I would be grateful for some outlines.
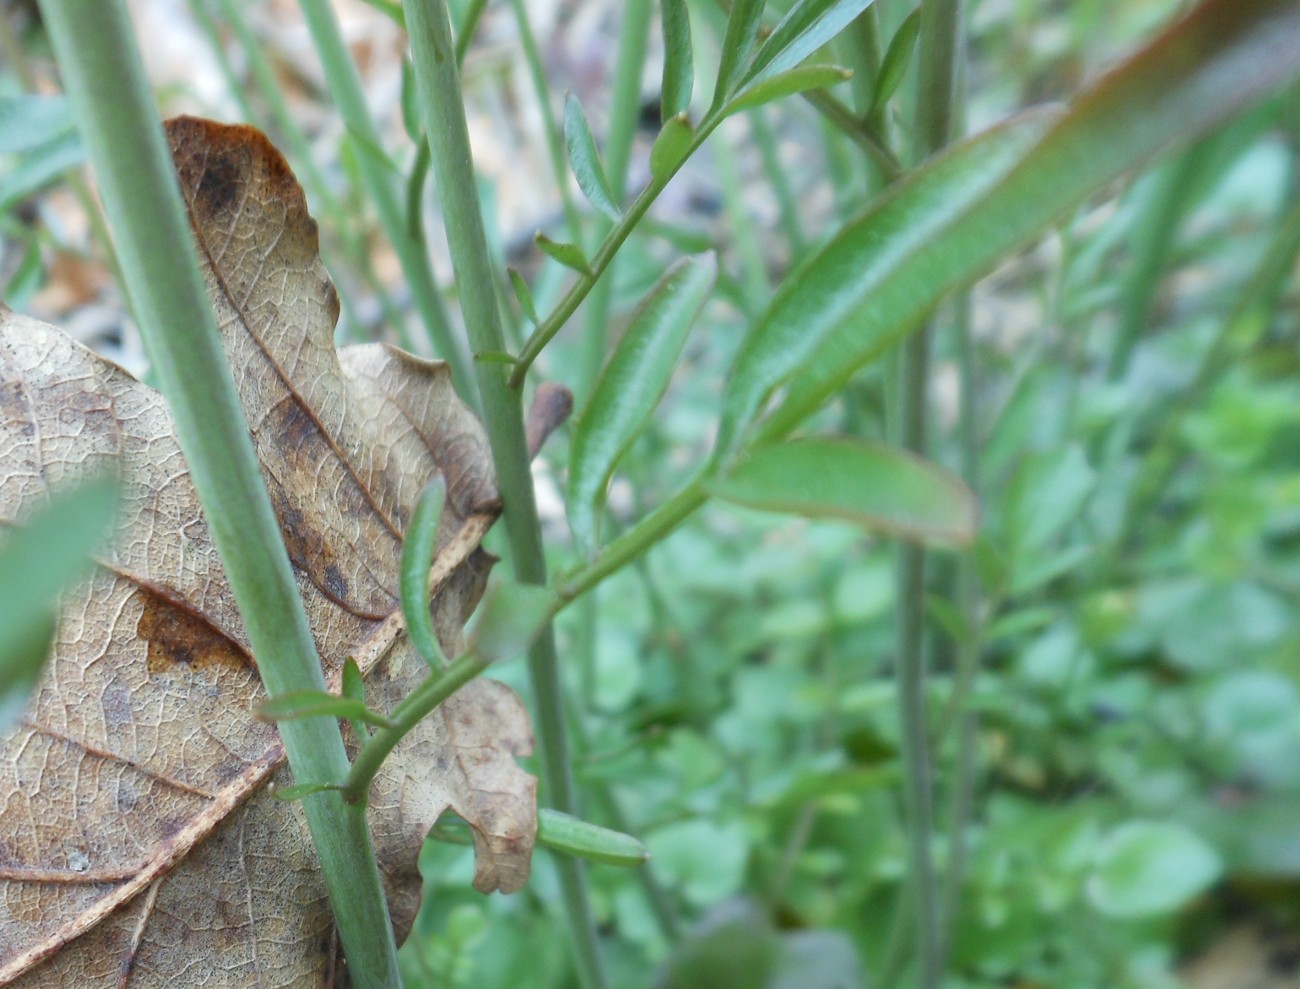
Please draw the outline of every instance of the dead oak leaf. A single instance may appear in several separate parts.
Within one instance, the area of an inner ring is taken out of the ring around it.
[[[15,523],[59,489],[89,475],[115,470],[123,478],[123,507],[114,540],[92,575],[66,595],[51,665],[23,719],[0,737],[0,984],[22,986],[320,986],[333,982],[336,952],[332,918],[300,807],[270,798],[268,783],[290,780],[277,730],[251,717],[263,693],[249,645],[160,395],[51,327],[0,309],[0,522]],[[396,575],[402,534],[420,489],[438,474],[446,484],[432,612],[444,650],[454,651],[492,561],[477,545],[500,507],[482,427],[454,395],[447,368],[380,345],[333,348],[337,297],[318,257],[316,226],[286,162],[258,130],[181,117],[166,126],[226,351],[328,678],[336,683],[344,657],[354,655],[367,675],[368,700],[378,710],[394,706],[427,672],[403,636]],[[535,782],[513,759],[531,751],[532,731],[518,698],[501,684],[481,679],[461,690],[404,740],[385,765],[372,791],[369,821],[398,928],[407,929],[420,898],[416,855],[429,826],[450,806],[475,830],[477,888],[514,890],[525,882],[535,830]]]

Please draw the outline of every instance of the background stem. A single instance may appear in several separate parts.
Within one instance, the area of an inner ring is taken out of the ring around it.
[[[924,634],[926,584],[926,551],[918,544],[903,543],[898,556],[899,617],[897,675],[911,866],[917,936],[917,985],[922,989],[937,989],[942,979],[942,930],[933,854],[933,785],[928,720],[925,698],[926,664]],[[925,0],[921,7],[916,114],[912,156],[917,163],[947,145],[951,135],[961,10],[961,0]],[[906,340],[901,358],[901,439],[904,447],[924,456],[927,446],[928,394],[932,326],[927,323]]]
[[[466,323],[474,351],[500,351],[505,344],[480,209],[447,8],[443,0],[408,1],[404,5],[432,159]],[[518,390],[507,388],[505,365],[482,361],[476,367],[484,413],[504,505],[504,519],[515,575],[523,583],[546,584],[546,569]],[[529,668],[535,703],[535,720],[547,803],[562,812],[575,813],[576,799],[570,769],[553,626],[549,623],[529,652]],[[584,989],[596,989],[606,984],[586,887],[583,862],[563,856],[556,859],[579,979]]]
[[[458,394],[473,407],[477,407],[477,390],[464,347],[453,333],[424,245],[412,233],[383,156],[381,136],[369,111],[358,73],[343,39],[331,6],[323,0],[301,0],[301,7],[325,71],[325,79],[347,129],[358,144],[358,166],[385,233],[396,252],[415,305],[438,357],[449,362]]]

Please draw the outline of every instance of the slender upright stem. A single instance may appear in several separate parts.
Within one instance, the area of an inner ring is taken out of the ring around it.
[[[272,696],[294,690],[325,689],[323,673],[278,526],[258,465],[199,271],[179,191],[122,0],[86,4],[70,0],[43,0],[41,7],[94,166],[151,361],[173,414],[177,436],[246,628],[264,685]],[[303,804],[354,981],[369,989],[394,989],[401,985],[392,931],[362,808],[347,806],[336,791],[306,797]],[[279,732],[298,783],[331,783],[343,778],[349,767],[336,719],[321,716],[283,724]]]
[[[472,156],[453,47],[449,17],[444,0],[406,0],[405,9],[427,133],[466,324],[476,351],[500,351],[505,344],[475,181]],[[504,505],[504,518],[515,575],[524,583],[545,584],[546,569],[518,390],[508,389],[503,365],[493,362],[478,362],[477,371],[487,428]],[[536,726],[540,744],[543,781],[548,801],[555,809],[572,814],[577,803],[568,760],[562,695],[553,628],[549,623],[529,652],[529,669],[536,705]],[[598,989],[606,984],[581,860],[556,860],[579,977],[584,989]]]
[[[522,51],[539,109],[549,157],[564,211],[569,238],[576,243],[582,234],[578,211],[571,191],[561,128],[552,105],[545,70],[523,0],[511,0]]]
[[[919,988],[937,989],[942,979],[942,928],[933,854],[933,784],[925,690],[926,669],[924,631],[926,580],[926,553],[920,545],[903,544],[898,557],[899,616],[897,673],[910,847],[911,878],[915,892]],[[921,10],[916,113],[912,157],[917,163],[945,146],[951,137],[960,35],[961,0],[924,0]],[[901,427],[903,447],[924,455],[927,442],[928,392],[932,327],[927,324],[908,338],[903,349],[901,375],[902,394]]]
[[[476,407],[478,396],[467,353],[451,329],[451,324],[437,287],[425,246],[413,235],[394,185],[392,173],[383,154],[380,134],[367,106],[358,72],[344,41],[331,5],[324,0],[300,0],[300,5],[325,72],[327,83],[347,129],[357,143],[360,174],[385,232],[396,253],[417,310],[439,356],[449,362],[458,394],[467,402]]]
[[[508,381],[510,389],[519,389],[529,368],[546,345],[566,323],[609,267],[621,246],[675,174],[719,124],[722,118],[716,114],[700,120],[690,145],[672,171],[652,179],[612,227],[596,253],[589,261],[590,274],[580,276],[528,339],[521,351]]]
[[[629,0],[623,10],[608,134],[604,148],[605,170],[618,202],[622,201],[626,191],[628,167],[641,98],[641,80],[653,10],[650,0]],[[580,408],[590,394],[605,357],[609,316],[614,279],[612,275],[597,282],[585,304],[581,337],[582,341],[576,396]],[[611,226],[611,221],[602,216],[597,222],[597,240],[604,238]]]

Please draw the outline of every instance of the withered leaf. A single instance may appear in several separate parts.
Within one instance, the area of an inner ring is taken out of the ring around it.
[[[0,737],[0,984],[23,986],[322,986],[335,980],[336,948],[331,916],[301,808],[270,797],[268,784],[290,781],[277,731],[251,714],[264,695],[251,651],[160,395],[51,327],[0,309],[0,522],[13,523],[78,478],[113,470],[122,476],[124,506],[114,541],[92,575],[66,595],[52,663],[22,721]],[[500,506],[482,427],[455,396],[447,368],[378,344],[334,349],[337,297],[319,259],[316,226],[285,160],[257,130],[182,117],[166,126],[229,360],[330,683],[350,654],[362,665],[371,707],[389,709],[428,672],[404,638],[397,586],[401,533],[420,490],[438,472],[447,485],[435,573],[434,624],[446,652],[454,654],[466,618],[481,594],[491,559],[478,545]],[[398,929],[408,928],[420,898],[416,856],[427,829],[450,807],[475,829],[477,888],[515,890],[525,882],[535,829],[535,780],[514,763],[532,747],[531,729],[519,699],[501,684],[480,679],[457,694],[398,746],[375,783],[368,816]]]

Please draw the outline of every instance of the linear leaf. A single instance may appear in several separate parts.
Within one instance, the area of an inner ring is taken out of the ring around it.
[[[971,491],[952,473],[909,452],[851,439],[806,438],[764,447],[745,457],[724,476],[705,482],[711,494],[731,502],[757,508],[846,521],[870,530],[910,539],[964,545],[973,539],[977,522],[977,503]]]
[[[795,67],[833,38],[874,1],[872,0],[800,0],[789,11],[772,32],[756,54],[750,67],[745,72],[741,80],[746,83],[777,75]]]
[[[693,50],[689,15],[685,0],[661,0],[662,27],[664,46],[664,63],[661,88],[661,116],[664,121],[689,111],[693,87]]]
[[[645,845],[633,836],[606,828],[548,808],[539,809],[538,824],[538,842],[548,848],[598,863],[624,867],[642,866],[650,857]]]
[[[67,97],[20,94],[0,97],[0,154],[27,151],[75,131],[75,120]]]
[[[584,275],[591,276],[591,271],[585,255],[581,248],[573,243],[556,241],[539,231],[534,235],[534,241],[541,251],[561,264]]]
[[[720,108],[734,92],[737,84],[747,68],[754,49],[765,0],[734,0],[731,7],[723,39],[718,75],[715,84],[713,108]]]
[[[787,277],[742,344],[733,363],[726,387],[718,444],[719,455],[729,455],[741,432],[771,390],[791,377],[801,364],[841,325],[863,317],[867,301],[879,282],[941,234],[955,215],[989,189],[1014,166],[1025,150],[1043,134],[1054,115],[1040,111],[1005,123],[913,174],[848,224],[831,241]]]
[[[322,715],[351,720],[386,728],[394,728],[394,723],[384,715],[367,708],[365,704],[351,698],[339,696],[322,691],[307,690],[290,692],[268,699],[256,708],[256,717],[261,721],[282,721]]]
[[[12,167],[0,175],[0,214],[6,213],[18,202],[59,178],[63,173],[83,162],[86,154],[79,135],[76,131],[68,131],[21,153]]]
[[[589,125],[578,98],[571,93],[566,97],[564,113],[564,131],[570,164],[580,188],[589,201],[601,212],[611,219],[617,221],[621,213],[607,178]]]
[[[510,267],[507,271],[514,294],[524,316],[535,326],[540,322],[535,303],[530,289],[523,277],[516,269]]]
[[[825,88],[846,80],[852,76],[852,72],[845,68],[833,65],[808,65],[798,67],[774,76],[765,76],[744,88],[725,108],[725,113],[730,114],[740,110],[752,108],[783,97],[814,89]]]
[[[904,77],[914,51],[919,31],[919,6],[901,24],[891,40],[882,61],[873,89],[870,113],[874,113],[886,104],[897,90]]]
[[[22,710],[46,660],[56,628],[57,595],[89,567],[90,555],[112,520],[117,501],[117,485],[109,480],[90,481],[58,496],[30,520],[8,530],[0,550],[0,730],[9,724]]]
[[[600,375],[590,399],[575,427],[570,461],[568,515],[575,539],[583,552],[593,550],[598,536],[596,515],[603,502],[606,485],[619,460],[644,427],[667,386],[695,316],[704,303],[716,275],[717,263],[712,253],[695,258],[683,258],[671,267],[642,301],[627,330]]]
[[[931,230],[922,242],[895,226],[904,191],[899,189],[868,211],[882,226],[852,224],[856,249],[843,250],[843,235],[816,260],[824,265],[843,266],[842,290],[856,281],[855,301],[835,293],[830,323],[811,331],[805,324],[798,331],[817,338],[815,359],[800,362],[785,399],[763,431],[770,436],[788,431],[841,387],[855,371],[911,330],[944,294],[976,279],[1003,255],[1032,238],[1089,195],[1177,143],[1190,141],[1300,77],[1300,5],[1288,0],[1207,0],[1090,88],[1011,169],[1002,169],[995,182],[971,193],[961,175],[947,188],[933,184],[928,208],[913,198],[914,222]],[[913,192],[953,164],[952,158],[926,166],[913,183]],[[804,296],[785,311],[819,312],[823,304]],[[969,155],[970,144],[953,152],[953,158]]]
[[[445,665],[445,659],[437,642],[430,609],[429,574],[435,547],[436,534],[444,500],[444,487],[440,477],[425,487],[415,505],[402,543],[399,588],[407,632],[413,646],[431,669],[440,671]]]

